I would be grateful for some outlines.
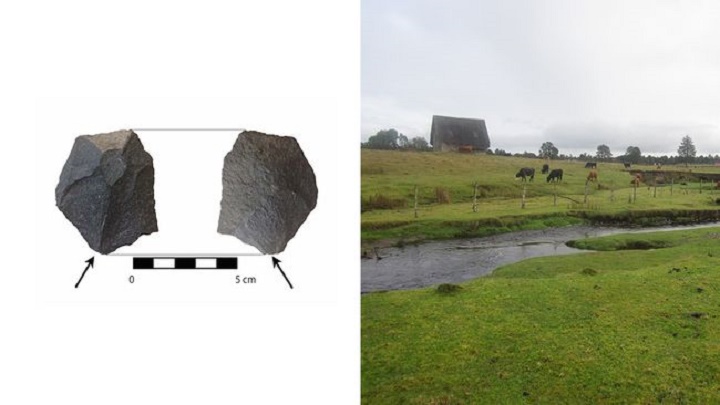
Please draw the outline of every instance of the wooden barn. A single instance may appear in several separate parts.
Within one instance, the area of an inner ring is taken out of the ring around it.
[[[490,142],[485,122],[481,119],[463,118],[434,115],[433,118],[431,132],[431,143],[435,151],[479,152],[483,152],[490,148]]]

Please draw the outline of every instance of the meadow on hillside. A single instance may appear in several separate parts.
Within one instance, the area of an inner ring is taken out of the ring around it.
[[[541,159],[474,154],[395,151],[362,149],[361,156],[362,241],[367,242],[386,240],[409,240],[478,236],[507,230],[566,225],[593,218],[603,221],[616,220],[621,223],[648,225],[670,221],[680,223],[718,219],[720,192],[712,181],[698,182],[698,173],[720,175],[720,166],[668,166],[661,168],[675,179],[662,184],[642,183],[636,190],[631,183],[633,176],[621,163],[597,162],[598,181],[586,183],[589,171],[581,161],[549,161],[550,169],[561,168],[565,172],[561,183],[548,183],[540,170],[545,161]],[[534,181],[523,182],[514,176],[522,166],[536,169]],[[632,170],[656,170],[654,166],[633,165]],[[417,188],[417,211],[415,206]]]

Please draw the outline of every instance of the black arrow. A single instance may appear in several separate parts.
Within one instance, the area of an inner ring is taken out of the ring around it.
[[[287,282],[290,288],[293,289],[293,287],[286,275],[284,271],[282,269],[279,264],[281,261],[278,259],[274,257],[272,257],[273,267],[277,267]]]
[[[75,284],[75,288],[78,288],[80,283],[82,280],[85,274],[90,267],[94,267],[94,256],[87,260],[86,259],[86,263],[88,263],[81,276],[77,283]]]

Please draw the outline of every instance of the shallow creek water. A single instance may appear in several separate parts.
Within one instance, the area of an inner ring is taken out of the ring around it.
[[[361,292],[366,292],[420,288],[440,283],[459,283],[489,274],[495,269],[503,265],[534,257],[567,255],[583,253],[589,251],[567,247],[566,241],[624,233],[636,233],[685,229],[692,229],[719,225],[720,223],[689,226],[653,228],[621,228],[577,226],[539,230],[514,232],[481,238],[436,241],[396,248],[384,248],[376,250],[380,258],[361,259]]]

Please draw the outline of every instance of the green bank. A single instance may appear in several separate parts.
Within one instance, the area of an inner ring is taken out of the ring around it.
[[[578,247],[604,250],[576,255],[532,259],[497,269],[493,274],[458,286],[369,294],[362,296],[362,401],[369,404],[582,403],[720,403],[720,231],[718,227],[684,231],[623,235],[585,240]]]

